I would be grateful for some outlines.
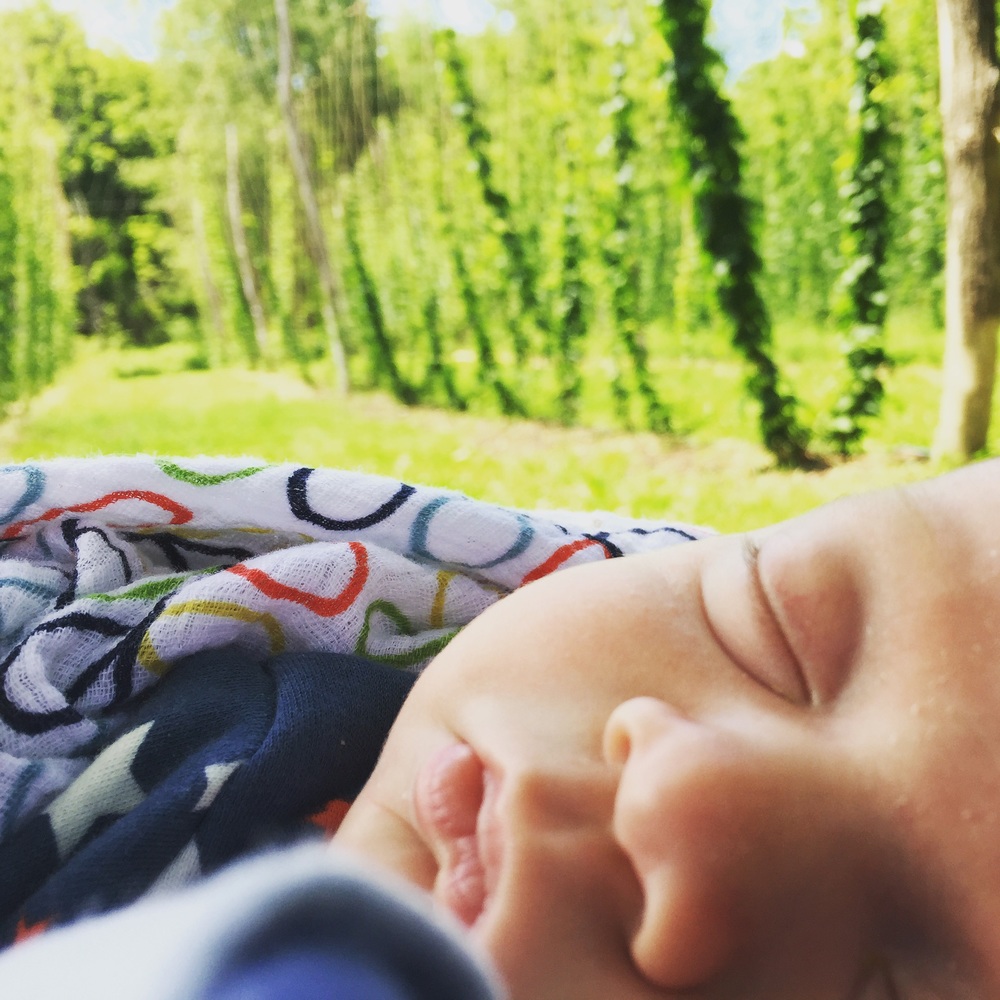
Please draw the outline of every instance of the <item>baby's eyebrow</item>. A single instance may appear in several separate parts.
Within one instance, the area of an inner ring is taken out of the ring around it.
[[[761,579],[759,565],[759,556],[761,545],[755,536],[747,534],[742,537],[741,544],[741,553],[749,574],[751,586],[755,592],[757,597],[773,618],[773,613],[768,596]]]
[[[750,534],[745,534],[742,539],[741,547],[744,560],[749,571],[757,586],[761,586],[759,575],[758,559],[760,550],[760,544],[756,537]]]

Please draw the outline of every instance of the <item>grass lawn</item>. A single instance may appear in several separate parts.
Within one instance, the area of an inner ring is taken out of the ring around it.
[[[885,414],[877,421],[863,457],[815,473],[775,471],[767,453],[755,442],[756,414],[739,389],[742,368],[731,358],[692,358],[678,375],[674,403],[683,437],[671,438],[594,428],[576,428],[400,406],[382,393],[355,393],[348,401],[307,385],[289,371],[252,371],[236,368],[199,371],[186,370],[187,349],[172,345],[142,352],[87,347],[55,385],[13,411],[0,427],[0,458],[6,461],[138,452],[182,456],[224,454],[356,469],[455,488],[484,499],[517,506],[610,510],[635,516],[678,519],[736,531],[781,519],[843,494],[927,477],[938,471],[917,451],[928,443],[936,414],[937,366],[919,352],[891,372]],[[823,392],[824,366],[786,361],[791,375]]]

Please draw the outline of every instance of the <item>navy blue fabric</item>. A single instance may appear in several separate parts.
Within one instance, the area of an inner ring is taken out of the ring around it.
[[[383,991],[372,994],[379,1000],[495,1000],[495,995],[483,972],[460,941],[429,918],[427,911],[413,899],[398,894],[358,873],[342,872],[334,879],[320,879],[288,887],[286,893],[273,895],[258,911],[247,914],[218,961],[218,965],[201,1000],[218,1000],[214,991],[252,977],[251,970],[271,968],[278,982],[290,983],[292,974],[306,973],[306,966],[290,959],[307,953],[347,962],[337,971],[346,992],[334,994],[347,1000],[356,1000],[348,988],[353,976],[366,988]],[[288,993],[288,997],[310,997],[309,993]],[[311,976],[318,966],[310,964],[307,969]],[[361,978],[362,968],[369,974]]]
[[[179,857],[195,859],[191,877],[210,872],[240,856],[268,846],[320,834],[307,818],[333,800],[353,800],[372,770],[389,729],[414,680],[413,674],[348,654],[305,652],[260,659],[240,649],[203,652],[180,664],[130,710],[114,736],[123,747],[142,740],[117,777],[109,766],[109,782],[118,777],[133,791],[127,809],[118,808],[111,793],[106,814],[97,809],[89,828],[61,851],[51,815],[41,812],[0,845],[0,946],[12,941],[21,930],[61,923],[129,903],[148,890]]]
[[[356,957],[328,953],[317,949],[295,949],[249,966],[230,971],[214,984],[204,996],[203,1000],[317,1000],[413,1000],[414,994],[390,974]]]

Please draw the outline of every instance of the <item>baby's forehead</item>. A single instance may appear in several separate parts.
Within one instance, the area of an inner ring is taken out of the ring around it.
[[[844,497],[828,506],[835,507],[844,502],[878,517],[892,517],[896,508],[904,507],[923,520],[925,529],[931,533],[941,532],[948,534],[964,529],[975,533],[982,532],[984,538],[994,534],[998,525],[997,512],[1000,508],[1000,457],[961,467],[941,475],[931,476],[900,486]]]
[[[940,528],[946,531],[961,523],[981,525],[984,518],[996,520],[994,514],[1000,507],[1000,458],[994,458],[955,469],[942,474],[935,474],[930,469],[925,476],[904,483],[878,488],[868,488],[862,484],[849,486],[841,494],[814,506],[788,519],[749,528],[753,534],[764,536],[803,519],[813,523],[844,518],[853,519],[856,532],[874,531],[880,521],[893,518],[900,507],[909,507],[926,517],[929,528]]]
[[[932,539],[943,541],[962,532],[974,533],[979,529],[984,516],[996,509],[982,489],[973,488],[962,478],[954,474],[929,481],[862,492],[846,493],[789,519],[753,529],[745,533],[744,548],[755,556],[760,549],[790,551],[798,547],[805,554],[820,546],[825,550],[855,549],[854,557],[860,561],[885,558],[883,545],[888,542],[894,549],[905,552]],[[1000,503],[1000,468],[998,464],[994,486],[996,503]],[[904,526],[906,531],[891,531]]]

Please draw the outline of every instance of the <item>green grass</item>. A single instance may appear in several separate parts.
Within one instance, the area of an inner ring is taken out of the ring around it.
[[[669,373],[660,372],[683,436],[668,438],[596,428],[565,429],[553,425],[400,406],[381,393],[355,393],[347,401],[305,384],[291,371],[251,371],[235,368],[198,371],[186,368],[189,351],[173,345],[142,352],[87,348],[59,382],[12,414],[0,428],[0,456],[6,461],[138,452],[182,456],[221,454],[357,469],[455,488],[484,499],[517,506],[609,510],[640,517],[665,517],[738,530],[770,523],[846,493],[924,478],[938,471],[915,452],[929,441],[936,413],[938,376],[931,342],[913,345],[907,360],[891,372],[885,413],[873,429],[865,456],[820,472],[778,472],[755,440],[755,410],[740,391],[742,367],[721,352],[675,360]],[[787,360],[790,374],[805,387],[816,407],[839,387],[842,368],[833,345],[826,343],[812,355],[798,348],[793,330]]]

